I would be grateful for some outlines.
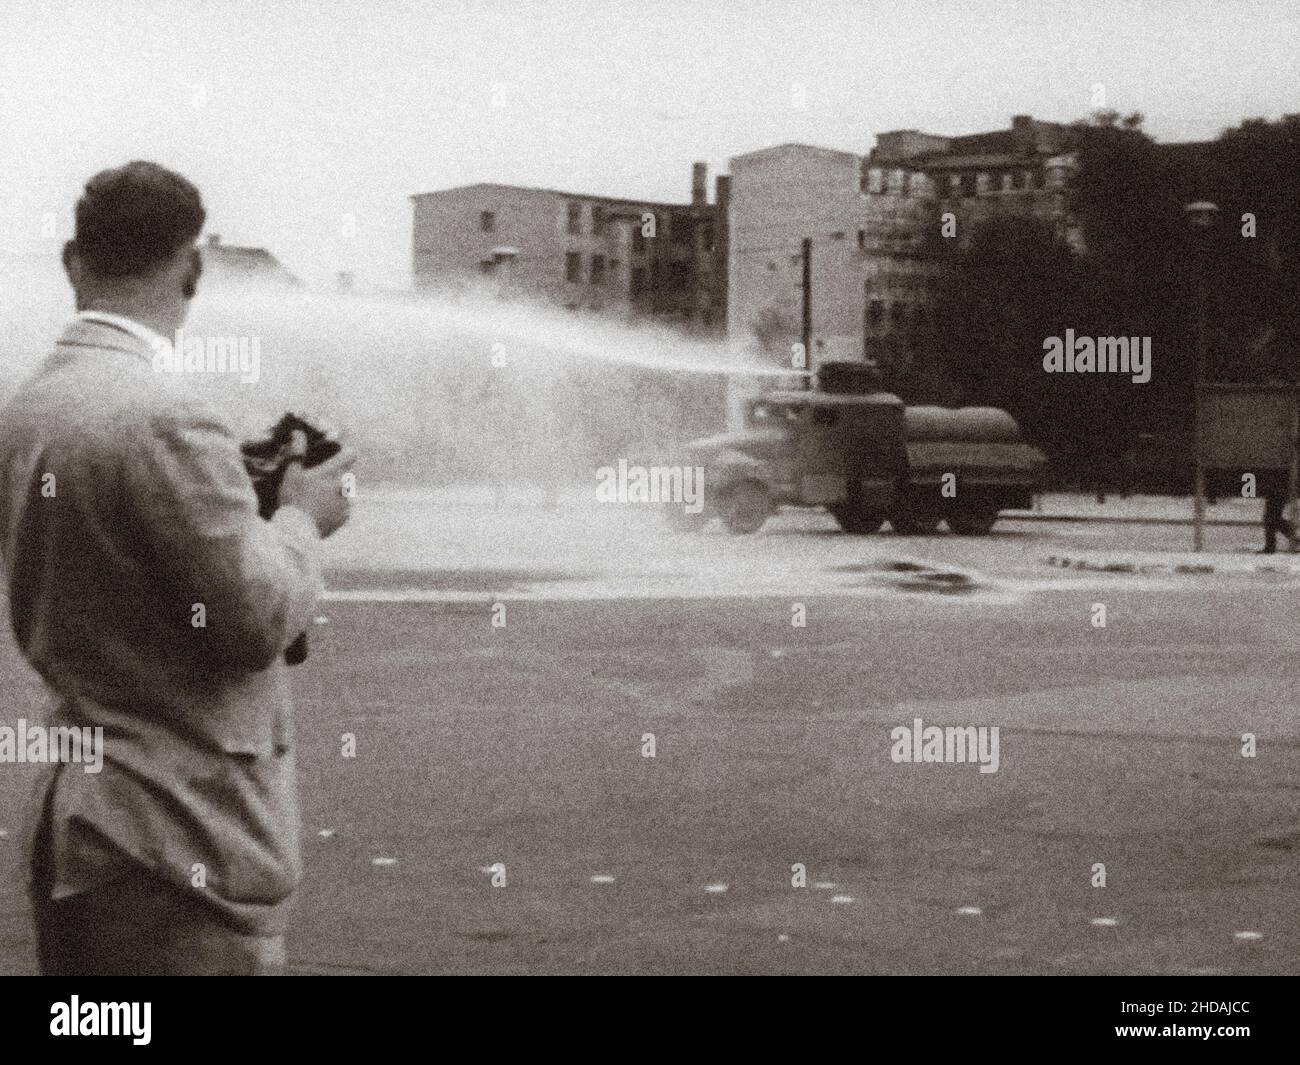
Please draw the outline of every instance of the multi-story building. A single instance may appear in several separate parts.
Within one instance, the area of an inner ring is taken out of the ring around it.
[[[1009,130],[953,138],[909,130],[880,133],[875,149],[866,156],[800,144],[784,144],[731,159],[728,334],[735,339],[755,338],[778,361],[785,362],[791,346],[800,340],[802,313],[802,241],[811,239],[811,366],[827,358],[867,359],[897,366],[926,345],[935,325],[934,281],[946,270],[949,255],[987,218],[1014,213],[1044,218],[1077,246],[1078,236],[1068,217],[1064,190],[1076,160],[1070,150],[1070,127],[1016,115]]]
[[[498,293],[542,300],[569,308],[623,316],[650,315],[693,329],[721,329],[726,297],[725,234],[717,219],[725,216],[726,179],[718,179],[718,203],[708,204],[704,163],[694,167],[691,203],[679,204],[615,198],[512,185],[479,183],[413,196],[413,274],[417,292],[454,291],[485,283]]]
[[[1072,239],[1064,198],[1068,176],[1077,163],[1072,149],[1073,131],[1071,126],[1034,120],[1029,115],[1016,115],[1009,130],[945,138],[909,130],[878,134],[876,147],[864,161],[863,190],[870,196],[912,196],[939,202],[941,212],[954,211],[968,232],[974,224],[993,216],[1014,213],[1036,216],[1055,225],[1062,239]]]

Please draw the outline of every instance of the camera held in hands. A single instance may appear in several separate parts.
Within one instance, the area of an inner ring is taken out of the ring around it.
[[[286,412],[275,424],[266,438],[243,443],[241,449],[245,466],[252,481],[258,501],[258,513],[264,519],[270,519],[279,506],[279,496],[286,470],[292,461],[301,461],[305,469],[318,466],[339,453],[341,444],[324,431],[297,415]],[[296,665],[304,661],[308,654],[306,633],[301,633],[286,650],[285,657],[287,664]],[[301,431],[306,439],[306,452],[296,457],[292,451],[294,431]]]

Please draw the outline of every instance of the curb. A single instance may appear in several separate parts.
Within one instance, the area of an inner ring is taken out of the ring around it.
[[[1192,519],[1161,516],[1112,515],[1071,513],[1060,513],[1006,510],[1000,513],[1000,520],[1022,522],[1073,523],[1123,524],[1192,527]],[[1262,523],[1258,520],[1220,517],[1204,521],[1205,527],[1223,527],[1260,528]]]
[[[1269,563],[1259,563],[1243,566],[1238,565],[1228,566],[1211,563],[1133,562],[1106,562],[1097,560],[1051,555],[1045,560],[1048,565],[1084,571],[1123,574],[1175,573],[1185,575],[1219,573],[1260,573],[1281,574],[1294,576],[1300,574],[1300,565]]]

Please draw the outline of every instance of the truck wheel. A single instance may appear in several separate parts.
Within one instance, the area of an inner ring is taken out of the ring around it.
[[[930,535],[936,532],[941,519],[939,515],[909,510],[893,514],[889,520],[896,533],[907,536]]]
[[[947,516],[947,524],[954,533],[966,536],[982,536],[988,534],[999,517],[998,509],[990,507],[972,507],[957,511]]]
[[[878,532],[884,523],[885,517],[883,513],[860,504],[846,502],[833,505],[829,508],[843,532],[855,535],[868,535]]]
[[[771,499],[765,487],[757,482],[746,481],[729,490],[721,502],[720,510],[725,525],[730,532],[743,535],[758,532],[772,511]]]

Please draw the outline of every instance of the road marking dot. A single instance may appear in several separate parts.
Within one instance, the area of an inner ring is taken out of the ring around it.
[[[814,882],[814,888],[820,890],[833,890],[837,885],[832,882],[823,882]]]
[[[833,904],[845,905],[854,902],[853,897],[845,895],[835,895],[829,900]]]
[[[321,615],[314,618],[314,623],[318,625],[323,625],[329,623],[329,617]]]
[[[790,940],[789,934],[779,934],[777,938],[778,942],[784,943]]]
[[[981,908],[973,906],[964,906],[957,909],[956,913],[960,915],[977,916],[982,914]]]
[[[728,889],[728,885],[724,883],[717,883],[706,885],[704,889],[706,893],[725,893]]]
[[[591,882],[594,884],[606,884],[613,883],[615,879],[613,876],[604,874],[598,874],[590,877]]]
[[[1115,927],[1118,923],[1118,919],[1110,917],[1099,917],[1091,919],[1090,923],[1094,926],[1103,927]]]
[[[1236,939],[1244,941],[1256,941],[1263,938],[1263,934],[1256,931],[1239,931],[1233,934]]]
[[[334,836],[336,830],[330,829],[323,829],[318,831],[318,836],[322,838],[330,838]]]
[[[382,867],[392,866],[397,864],[397,859],[389,857],[377,857],[372,859],[372,865]]]

